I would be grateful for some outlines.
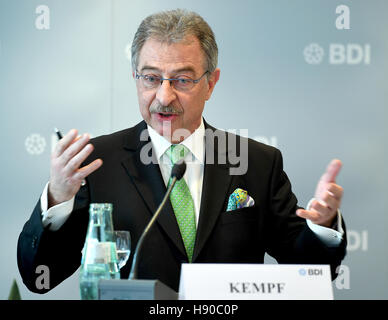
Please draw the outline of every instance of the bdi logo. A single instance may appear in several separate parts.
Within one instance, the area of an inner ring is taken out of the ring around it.
[[[371,58],[371,48],[369,44],[362,46],[358,44],[347,44],[346,46],[342,44],[330,44],[329,63],[335,65],[344,64],[353,65],[362,64],[369,65]]]
[[[308,275],[313,276],[319,276],[323,275],[322,269],[308,269]]]
[[[332,65],[370,65],[371,61],[371,48],[370,44],[366,44],[362,45],[353,43],[346,44],[333,43],[329,45],[328,63]],[[306,63],[313,65],[321,64],[324,60],[324,48],[316,43],[311,43],[305,47],[303,53]]]
[[[302,268],[298,271],[301,276],[307,276],[305,275],[312,276],[322,276],[323,274],[323,273],[322,269],[312,268],[310,268],[306,269]]]

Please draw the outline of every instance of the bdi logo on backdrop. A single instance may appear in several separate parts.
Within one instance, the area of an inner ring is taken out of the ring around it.
[[[334,65],[343,64],[353,65],[362,64],[369,65],[371,60],[371,49],[370,44],[361,45],[357,44],[349,44],[345,45],[336,43],[337,44],[330,44],[329,57],[329,63]]]
[[[332,65],[362,65],[360,64],[369,65],[371,62],[371,48],[370,44],[366,44],[362,45],[354,43],[345,44],[337,43],[331,43],[329,46],[328,63]],[[322,63],[324,59],[325,52],[322,46],[316,43],[312,43],[305,47],[303,52],[305,60],[308,64],[316,65]]]
[[[371,45],[368,43],[364,44],[356,43],[330,43],[326,49],[328,62],[331,65],[369,65],[371,62]],[[306,63],[313,65],[317,65],[324,62],[325,52],[325,48],[321,45],[317,43],[310,43],[304,48],[303,53]],[[335,21],[335,26],[337,30],[350,30],[350,10],[348,6],[344,5],[338,5],[335,12],[338,15]]]
[[[42,154],[45,150],[46,145],[46,141],[44,137],[37,133],[33,133],[28,136],[25,140],[25,147],[27,152],[31,155],[38,155]]]
[[[368,251],[368,231],[366,230],[359,231],[353,230],[348,230],[347,233],[347,243],[348,241],[347,250],[350,251]]]
[[[46,148],[48,144],[47,140],[42,134],[36,133],[32,133],[25,138],[24,145],[27,152],[27,153],[33,156],[43,155],[46,150]],[[51,145],[51,152],[53,152],[55,147],[58,142],[58,138],[56,134],[54,133],[50,135]],[[92,139],[93,135],[89,134]]]

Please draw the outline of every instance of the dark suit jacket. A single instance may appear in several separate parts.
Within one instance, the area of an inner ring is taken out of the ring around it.
[[[242,175],[230,175],[229,169],[237,165],[230,161],[231,149],[222,150],[216,142],[212,148],[210,139],[206,137],[206,159],[210,158],[210,150],[214,150],[215,164],[205,164],[201,206],[193,258],[193,263],[263,263],[265,251],[280,263],[331,264],[333,278],[336,268],[345,256],[346,240],[338,247],[331,248],[322,243],[308,227],[305,220],[296,216],[297,200],[292,192],[290,182],[283,170],[281,153],[275,148],[248,139],[248,171]],[[80,265],[89,217],[88,208],[90,203],[108,202],[113,204],[113,221],[115,230],[130,230],[132,239],[132,252],[128,263],[121,271],[121,278],[128,277],[134,249],[141,234],[167,191],[157,162],[144,165],[140,159],[141,149],[150,141],[140,141],[140,133],[147,128],[143,121],[134,127],[109,135],[99,137],[92,140],[95,150],[87,162],[100,157],[104,162],[103,166],[87,178],[87,184],[77,193],[74,209],[69,218],[59,230],[54,232],[43,227],[39,201],[21,233],[18,242],[18,266],[24,282],[31,291],[43,293],[47,290],[36,289],[35,282],[38,275],[35,271],[38,265],[47,265],[50,271],[50,290],[74,273]],[[175,217],[169,201],[146,239],[139,261],[139,278],[158,279],[178,291],[181,264],[188,261]],[[226,212],[229,195],[237,188],[243,188],[255,201],[255,206]],[[231,139],[237,136],[226,134],[226,146]],[[215,130],[205,122],[205,129]],[[240,139],[246,139],[237,137],[237,146]],[[224,155],[228,161],[222,161]],[[217,163],[219,158],[223,163]]]

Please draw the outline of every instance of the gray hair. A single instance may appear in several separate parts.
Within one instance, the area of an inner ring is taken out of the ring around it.
[[[131,59],[133,71],[137,69],[139,54],[145,42],[150,38],[170,44],[180,42],[184,40],[186,36],[194,35],[199,40],[201,47],[205,55],[205,59],[208,64],[204,66],[208,72],[212,72],[216,69],[218,60],[218,49],[214,34],[207,22],[201,16],[194,12],[187,11],[182,9],[175,9],[177,10],[166,11],[153,14],[144,19],[141,23],[134,37],[131,48]]]

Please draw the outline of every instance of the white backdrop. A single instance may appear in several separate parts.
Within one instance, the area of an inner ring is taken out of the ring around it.
[[[53,128],[58,126],[64,133],[73,127],[96,136],[132,126],[140,120],[134,81],[131,77],[126,51],[141,20],[156,11],[180,7],[196,11],[203,16],[214,30],[219,47],[220,80],[204,112],[205,119],[214,126],[225,129],[248,129],[250,137],[278,147],[283,153],[285,169],[293,184],[293,189],[303,207],[312,196],[317,182],[332,157],[342,159],[344,166],[337,182],[345,188],[342,210],[348,230],[349,249],[338,278],[333,284],[335,299],[388,299],[388,256],[385,249],[387,241],[387,149],[384,142],[387,138],[388,66],[386,58],[388,54],[388,2],[381,0],[300,0],[204,1],[71,0],[64,1],[0,0],[0,80],[1,194],[0,233],[2,271],[0,275],[0,299],[6,299],[13,279],[17,279],[23,299],[78,299],[78,274],[73,276],[46,295],[40,296],[27,291],[18,273],[16,259],[17,238],[48,180],[50,151],[54,140]]]

